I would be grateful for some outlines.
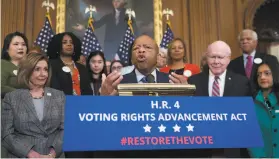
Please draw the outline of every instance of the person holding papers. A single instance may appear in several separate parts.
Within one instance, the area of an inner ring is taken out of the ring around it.
[[[132,47],[132,63],[133,63],[135,67],[133,71],[129,73],[122,76],[120,72],[113,72],[109,75],[108,75],[104,81],[104,82],[101,87],[101,95],[111,95],[115,93],[115,91],[114,91],[119,83],[169,83],[169,79],[167,74],[160,72],[156,69],[157,59],[157,55],[159,51],[159,49],[155,41],[150,37],[146,35],[140,35],[135,41]]]
[[[264,143],[264,147],[260,148],[252,148],[248,149],[251,157],[254,158],[279,158],[279,99],[279,67],[273,62],[269,60],[266,60],[259,65],[256,69],[256,73],[253,78],[253,79],[256,84],[256,91],[254,95],[255,99],[255,108],[258,119],[259,124],[261,129]]]

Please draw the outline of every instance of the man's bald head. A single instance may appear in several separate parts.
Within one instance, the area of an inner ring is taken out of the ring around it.
[[[228,65],[230,62],[231,50],[228,44],[223,41],[216,41],[214,42],[208,46],[206,55],[207,57],[207,62],[211,72],[215,75],[218,76],[222,74],[226,69]]]
[[[228,44],[223,41],[216,41],[214,42],[208,46],[207,50],[207,54],[209,52],[219,52],[225,55],[230,56],[231,54],[231,50]]]

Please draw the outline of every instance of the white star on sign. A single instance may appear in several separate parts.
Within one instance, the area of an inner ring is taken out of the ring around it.
[[[188,130],[188,132],[191,131],[193,132],[194,125],[193,127],[190,123],[188,126],[186,126]]]
[[[176,124],[173,128],[174,130],[174,132],[180,132],[180,128],[182,128]]]
[[[159,132],[165,132],[166,127],[165,126],[161,124],[158,128],[159,128]]]
[[[146,133],[147,132],[151,132],[151,128],[153,127],[150,127],[147,123],[146,126],[143,127]]]

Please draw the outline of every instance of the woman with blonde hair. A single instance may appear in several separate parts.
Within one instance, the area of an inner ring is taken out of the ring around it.
[[[9,158],[51,158],[60,157],[62,153],[62,147],[64,128],[64,113],[65,97],[63,92],[48,87],[50,82],[51,74],[50,66],[47,57],[42,54],[28,54],[24,60],[20,63],[17,77],[18,83],[23,89],[18,89],[6,94],[6,95],[2,102],[1,120],[2,127],[1,131],[2,145],[7,149]]]

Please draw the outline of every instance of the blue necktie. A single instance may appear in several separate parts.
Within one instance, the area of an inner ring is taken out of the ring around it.
[[[147,78],[148,77],[143,77],[140,81],[144,83],[148,83]]]

